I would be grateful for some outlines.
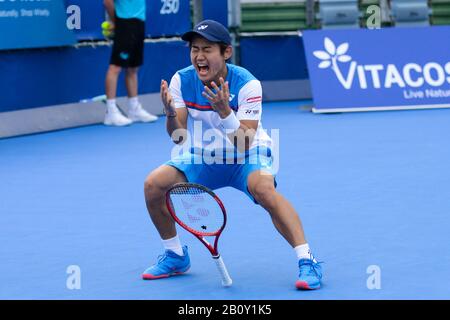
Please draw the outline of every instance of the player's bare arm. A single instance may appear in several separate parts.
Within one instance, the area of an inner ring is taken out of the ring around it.
[[[164,111],[166,115],[166,129],[170,137],[172,138],[176,136],[178,138],[172,139],[176,144],[183,143],[185,140],[184,135],[177,134],[175,135],[173,134],[175,130],[182,129],[186,130],[187,126],[187,110],[184,108],[175,109],[174,101],[169,91],[167,81],[163,80],[162,79],[160,92],[162,101],[164,106]]]

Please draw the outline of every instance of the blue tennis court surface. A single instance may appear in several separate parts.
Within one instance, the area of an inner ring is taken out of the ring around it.
[[[314,115],[302,109],[302,102],[265,103],[263,121],[265,129],[280,129],[280,170],[277,178],[279,191],[289,199],[297,209],[304,224],[307,239],[324,268],[323,289],[311,292],[298,292],[294,286],[298,270],[294,252],[274,228],[268,214],[239,191],[228,188],[217,190],[227,209],[229,221],[218,246],[235,283],[227,289],[221,287],[219,275],[209,253],[197,239],[179,228],[180,240],[190,248],[192,268],[186,275],[155,281],[141,281],[141,272],[156,260],[162,249],[160,239],[147,214],[143,196],[143,183],[147,174],[169,158],[172,145],[165,131],[165,118],[154,124],[137,124],[124,128],[112,128],[99,125],[29,136],[0,140],[0,299],[450,299],[450,110],[399,111],[368,113]],[[81,269],[81,290],[69,290],[66,285],[67,269],[72,264]],[[367,285],[369,266],[379,267],[381,288],[370,290]]]

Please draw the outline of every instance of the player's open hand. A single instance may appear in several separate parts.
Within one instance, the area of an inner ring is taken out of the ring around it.
[[[176,110],[174,105],[174,101],[169,91],[167,81],[163,80],[162,79],[161,84],[160,93],[162,102],[163,102],[165,114],[168,115],[175,114]]]
[[[222,77],[218,80],[220,81],[220,89],[215,82],[211,82],[211,85],[215,92],[208,87],[206,85],[202,94],[210,103],[213,109],[218,113],[221,118],[226,118],[230,114],[231,110],[229,106],[229,86],[227,81],[226,83]]]

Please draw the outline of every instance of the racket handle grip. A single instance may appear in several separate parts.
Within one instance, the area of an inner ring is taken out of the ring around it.
[[[221,276],[222,280],[222,285],[226,287],[228,287],[232,285],[232,280],[230,277],[226,267],[221,256],[219,255],[217,256],[213,256],[213,258],[215,262]]]

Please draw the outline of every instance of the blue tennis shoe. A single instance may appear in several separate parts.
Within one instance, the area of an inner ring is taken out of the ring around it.
[[[166,250],[164,254],[158,257],[158,262],[144,271],[141,277],[145,280],[152,280],[169,277],[173,275],[178,275],[183,273],[187,271],[190,267],[190,258],[189,258],[187,246],[183,246],[183,250],[184,256],[179,256],[174,252],[170,250]]]
[[[322,269],[320,265],[321,262],[315,262],[311,259],[300,259],[298,265],[299,263],[299,277],[295,284],[297,289],[304,290],[312,290],[321,288]]]

